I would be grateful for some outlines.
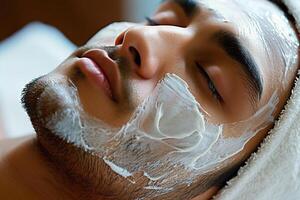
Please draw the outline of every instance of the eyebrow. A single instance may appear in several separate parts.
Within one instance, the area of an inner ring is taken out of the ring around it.
[[[236,35],[232,33],[227,31],[222,30],[213,34],[212,39],[217,42],[226,53],[233,59],[241,64],[244,72],[247,76],[247,81],[249,82],[250,86],[249,90],[252,96],[253,99],[253,97],[257,97],[259,98],[255,100],[260,100],[263,90],[263,80],[261,75],[258,69],[258,66],[254,59],[250,53],[241,43],[238,39]]]

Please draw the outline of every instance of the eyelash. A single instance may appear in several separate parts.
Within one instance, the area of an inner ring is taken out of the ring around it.
[[[151,26],[156,26],[160,25],[158,22],[149,17],[145,17],[145,19],[148,25]]]
[[[215,99],[221,102],[223,100],[221,96],[217,90],[214,84],[211,79],[207,73],[199,63],[196,63],[197,67],[200,72],[205,78],[206,79],[208,84],[208,88],[209,88],[212,94]]]
[[[208,88],[209,88],[212,94],[215,99],[221,102],[222,101],[222,97],[221,96],[217,90],[214,84],[207,73],[199,63],[196,63],[197,67],[200,72],[205,78],[206,79],[208,84]],[[161,25],[158,22],[149,17],[145,17],[145,19],[148,25],[152,26],[156,26]]]

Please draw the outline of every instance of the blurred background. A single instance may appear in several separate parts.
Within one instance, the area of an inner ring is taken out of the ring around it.
[[[159,0],[70,0],[0,0],[0,90],[0,139],[23,136],[34,132],[31,126],[29,119],[21,106],[20,99],[21,93],[26,83],[37,77],[47,73],[52,70],[60,63],[78,46],[82,45],[101,28],[115,21],[123,21],[140,22],[144,20],[145,16],[151,15],[162,0]]]
[[[65,34],[65,36],[77,45],[82,45],[87,39],[101,28],[113,21],[118,21],[129,20],[134,22],[138,22],[145,19],[143,18],[152,13],[161,0],[81,0],[0,0],[1,5],[0,8],[0,41],[6,38],[25,25],[33,21],[40,21],[44,23],[49,24],[55,27]]]

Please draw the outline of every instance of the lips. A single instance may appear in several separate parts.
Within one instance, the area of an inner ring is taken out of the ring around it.
[[[92,49],[87,51],[83,54],[78,62],[79,67],[82,72],[94,86],[105,93],[111,100],[116,100],[118,93],[118,83],[120,83],[120,75],[118,69],[117,63],[108,56],[107,52],[101,49]]]

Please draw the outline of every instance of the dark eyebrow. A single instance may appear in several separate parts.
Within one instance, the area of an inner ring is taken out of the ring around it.
[[[257,65],[249,51],[243,46],[236,36],[236,35],[230,32],[222,30],[215,33],[212,37],[230,57],[238,62],[242,65],[243,70],[247,76],[247,80],[250,84],[250,88],[249,89],[250,93],[252,93],[252,98],[256,96],[256,100],[260,99],[263,91],[263,80]]]
[[[197,4],[196,0],[162,0],[162,2],[168,1],[171,2],[178,4],[183,10],[186,16],[188,17],[192,17],[196,11],[198,7],[198,2]]]

